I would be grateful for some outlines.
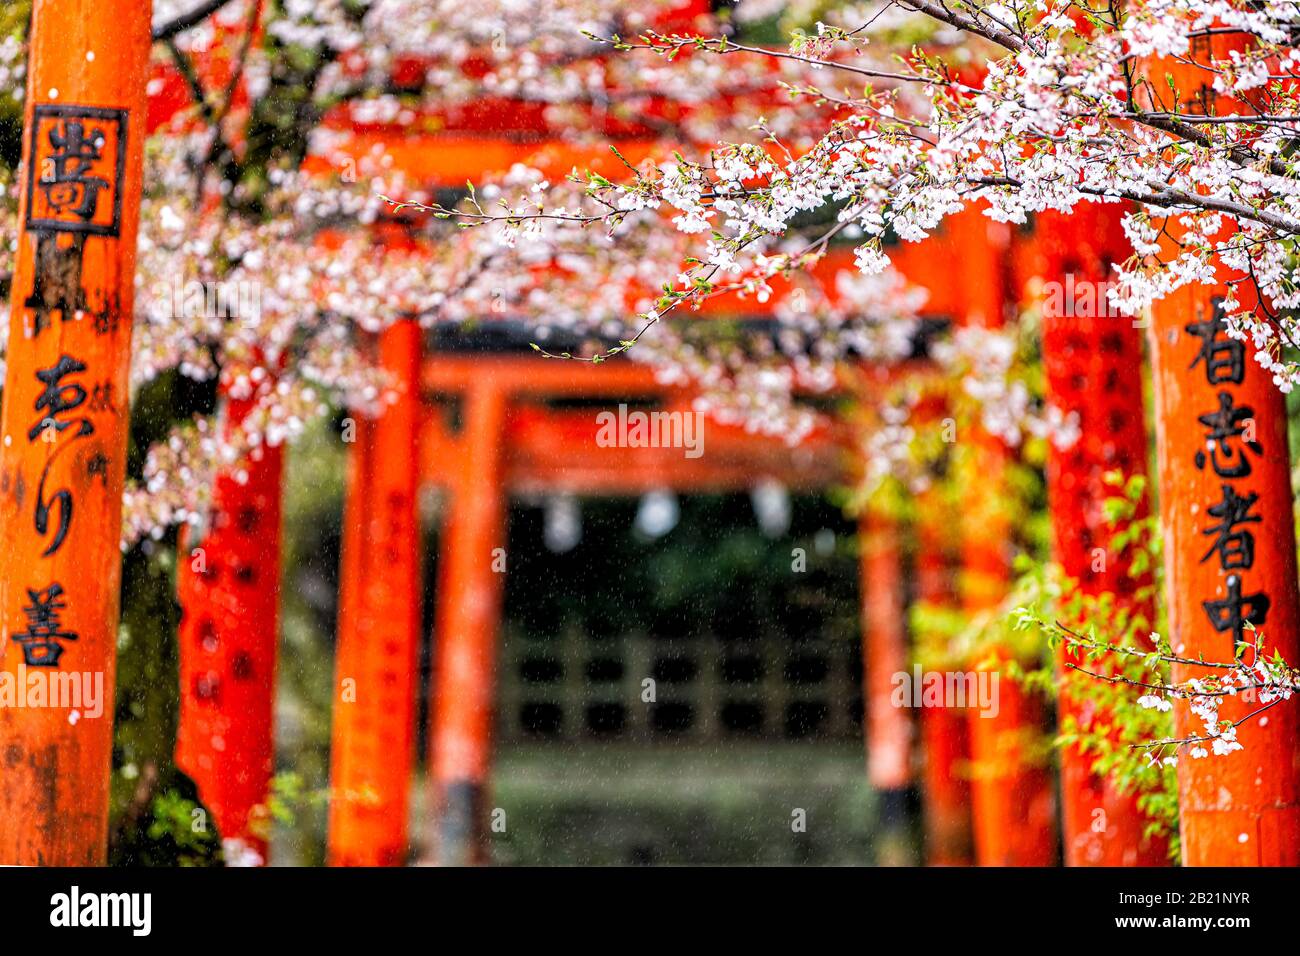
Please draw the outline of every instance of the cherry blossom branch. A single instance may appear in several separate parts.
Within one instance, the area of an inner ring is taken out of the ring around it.
[[[818,67],[825,67],[863,77],[911,83],[928,83],[926,79],[915,74],[899,73],[854,65],[835,60],[825,60],[774,48],[753,46],[736,42],[727,37],[709,37],[694,35],[663,35],[648,30],[642,38],[647,42],[633,42],[617,36],[603,37],[593,34],[588,34],[592,39],[611,45],[614,49],[625,52],[641,50],[653,52],[671,58],[686,48],[706,51],[716,55],[728,55],[736,53],[746,53]]]
[[[1051,627],[1064,640],[1067,650],[1064,667],[1110,685],[1126,685],[1151,692],[1137,699],[1140,707],[1157,710],[1170,710],[1174,699],[1187,702],[1191,715],[1203,721],[1204,732],[1135,743],[1130,748],[1153,752],[1153,757],[1167,748],[1188,749],[1193,759],[1209,755],[1203,744],[1209,744],[1214,754],[1227,754],[1244,747],[1237,739],[1237,730],[1300,690],[1300,674],[1275,653],[1272,659],[1263,658],[1263,638],[1251,628],[1252,642],[1238,646],[1238,659],[1231,663],[1200,660],[1175,654],[1158,635],[1151,635],[1153,650],[1140,650],[1085,636],[1058,620]],[[1093,657],[1112,655],[1139,660],[1149,670],[1159,665],[1207,669],[1218,673],[1175,682],[1162,678],[1156,683],[1123,672],[1101,673],[1069,660],[1069,654]],[[1226,699],[1258,700],[1260,705],[1233,719],[1219,719],[1220,704]]]
[[[1144,193],[1126,188],[1105,188],[1079,185],[1075,187],[1079,192],[1103,198],[1125,199],[1145,205],[1168,209],[1203,209],[1230,214],[1239,219],[1254,221],[1288,235],[1300,235],[1300,219],[1294,219],[1208,195],[1192,194],[1170,187]],[[1025,185],[1024,181],[1008,176],[996,177],[973,177],[967,181],[975,185],[1021,188]]]

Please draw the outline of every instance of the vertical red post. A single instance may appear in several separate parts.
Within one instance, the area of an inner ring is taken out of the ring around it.
[[[177,766],[195,780],[202,802],[212,810],[229,862],[262,864],[267,860],[267,821],[262,813],[274,767],[273,714],[279,616],[282,449],[262,446],[252,452],[249,460],[217,477],[205,536],[187,535],[178,561],[177,590],[183,613],[178,635],[180,658],[180,710],[176,752]],[[256,399],[224,399],[225,430],[238,428]]]
[[[97,865],[106,859],[120,572],[121,502],[128,428],[128,382],[135,255],[140,203],[151,4],[137,0],[36,0],[29,49],[19,232],[0,432],[0,674],[25,697],[24,705],[0,709],[0,864]],[[31,693],[34,682],[48,689],[39,703]]]
[[[998,674],[994,709],[968,708],[971,749],[971,790],[977,864],[984,866],[1049,866],[1055,862],[1055,811],[1050,770],[1044,754],[1038,752],[1045,739],[1045,716],[1041,700],[1006,675],[1003,664],[1011,658],[1012,650],[999,646],[981,654],[992,659],[988,669]],[[1011,527],[1001,501],[973,495],[968,487],[963,515],[962,604],[969,613],[976,614],[995,608],[1005,595],[1010,571],[1006,555]],[[976,472],[990,488],[1004,487],[1004,454],[1000,448],[983,447],[976,449],[980,464]]]
[[[421,403],[419,389],[420,327],[412,320],[392,325],[379,336],[380,365],[390,374],[397,398],[377,419],[355,418],[345,507],[331,756],[331,801],[328,846],[331,865],[399,865],[405,862],[408,844],[409,795],[414,755],[415,698],[420,630],[419,528],[416,508],[419,478],[418,439]]]
[[[1216,307],[1223,288],[1190,287],[1173,294],[1153,311],[1161,514],[1166,560],[1170,639],[1178,656],[1231,662],[1237,644],[1251,639],[1239,622],[1251,620],[1267,639],[1267,653],[1280,652],[1290,663],[1300,659],[1298,600],[1286,414],[1282,395],[1249,354],[1249,345],[1226,338]],[[1184,754],[1178,764],[1183,861],[1188,865],[1295,865],[1300,862],[1300,793],[1297,789],[1297,718],[1295,706],[1283,704],[1241,727],[1238,738],[1245,750],[1198,760]],[[1250,561],[1216,530],[1234,519],[1223,503],[1249,501],[1249,516],[1261,519],[1228,532],[1251,536]],[[1174,707],[1177,733],[1203,733],[1205,728],[1180,705]],[[1224,704],[1219,717],[1235,721],[1250,711],[1253,705],[1233,700]],[[1175,667],[1175,681],[1197,676],[1199,668]],[[1223,439],[1207,439],[1221,420],[1227,423]]]
[[[919,717],[924,760],[922,774],[924,838],[927,866],[964,866],[972,864],[972,827],[969,773],[970,748],[967,717],[962,708],[943,706],[923,706]],[[932,490],[918,496],[916,503],[915,554],[916,601],[933,609],[954,608],[958,602],[954,571],[953,517],[938,491]],[[917,634],[917,643],[925,645],[927,635]]]
[[[435,816],[434,857],[442,865],[465,865],[485,861],[484,800],[490,761],[494,674],[503,578],[508,565],[504,539],[506,496],[503,472],[502,430],[507,404],[506,386],[487,374],[467,387],[458,471],[443,535],[437,601],[431,741],[432,795]]]
[[[1247,620],[1267,638],[1267,654],[1277,651],[1294,666],[1300,659],[1300,615],[1286,410],[1282,395],[1254,359],[1252,345],[1227,338],[1219,310],[1230,276],[1221,267],[1217,285],[1188,285],[1154,306],[1150,335],[1155,383],[1160,512],[1165,557],[1169,636],[1176,655],[1230,662],[1238,646],[1251,643]],[[1181,843],[1185,866],[1294,865],[1300,862],[1300,798],[1297,706],[1289,701],[1242,725],[1237,736],[1244,749],[1197,760],[1184,753],[1178,761]],[[1187,63],[1151,62],[1145,67],[1152,86],[1192,111],[1239,111],[1242,105],[1216,97],[1205,78],[1208,49],[1222,57],[1246,45],[1243,36],[1220,34],[1194,44]],[[1174,707],[1177,734],[1204,733],[1204,727],[1182,703]],[[1235,698],[1221,706],[1220,719],[1238,720],[1259,705]],[[1239,302],[1248,307],[1255,303],[1250,282],[1237,285]],[[1175,666],[1175,681],[1198,676],[1199,667]],[[1177,222],[1168,222],[1172,243],[1179,236]]]
[[[1111,309],[1105,292],[1113,278],[1111,265],[1126,258],[1129,248],[1121,224],[1125,206],[1081,203],[1070,215],[1048,212],[1039,215],[1037,240],[1042,254],[1043,306],[1042,345],[1048,400],[1064,411],[1078,415],[1078,439],[1068,448],[1049,445],[1047,481],[1056,560],[1085,594],[1113,593],[1125,605],[1154,623],[1154,603],[1134,604],[1134,593],[1143,582],[1129,574],[1130,555],[1110,553],[1113,530],[1103,512],[1103,502],[1117,492],[1105,484],[1105,473],[1117,470],[1126,477],[1146,474],[1147,436],[1140,398],[1143,392],[1141,334],[1133,318]],[[1167,842],[1142,837],[1148,819],[1138,810],[1136,793],[1121,794],[1112,781],[1091,772],[1094,757],[1073,746],[1061,751],[1061,798],[1065,862],[1071,866],[1154,866],[1168,863]],[[1067,687],[1073,677],[1063,681],[1058,709],[1085,730],[1107,718],[1088,699],[1070,695]]]
[[[881,821],[888,835],[906,828],[908,791],[912,783],[912,757],[914,730],[909,708],[897,706],[894,697],[896,675],[909,673],[902,572],[902,557],[897,524],[891,517],[868,510],[859,524],[861,585],[863,608],[864,715],[868,781],[881,803]]]
[[[1049,767],[1033,753],[1045,730],[1042,703],[1002,673],[998,682],[996,708],[969,708],[971,760],[971,787],[976,859],[980,865],[1046,866],[1055,861],[1055,812]],[[1004,599],[1009,584],[1012,525],[1005,503],[1007,452],[999,440],[981,431],[964,438],[966,456],[962,514],[962,605],[971,614],[991,611]],[[970,210],[952,220],[951,230],[958,249],[963,293],[967,302],[965,323],[995,329],[1003,326],[1009,267],[1009,235],[1006,228]],[[1011,650],[1001,647],[991,650],[994,660],[1007,660]]]

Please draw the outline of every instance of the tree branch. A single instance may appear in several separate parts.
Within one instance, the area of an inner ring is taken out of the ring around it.
[[[232,0],[207,0],[189,11],[153,28],[152,37],[153,41],[159,41],[171,39],[180,33],[197,25],[205,19],[227,5]]]

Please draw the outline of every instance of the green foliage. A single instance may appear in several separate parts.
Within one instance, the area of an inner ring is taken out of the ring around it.
[[[156,796],[152,804],[152,817],[145,831],[152,844],[167,851],[173,865],[185,866],[210,865],[220,860],[220,841],[215,829],[209,822],[200,827],[196,819],[197,814],[207,815],[197,801],[175,790],[168,790]]]
[[[1025,562],[1013,595],[1015,606],[1009,617],[1014,629],[1038,639],[1046,638],[1045,648],[1056,652],[1071,633],[1077,633],[1091,645],[1085,652],[1076,644],[1059,655],[1054,652],[1037,672],[1027,671],[1019,678],[1049,692],[1053,689],[1090,708],[1096,716],[1084,727],[1072,714],[1062,713],[1056,744],[1060,747],[1072,747],[1092,758],[1092,771],[1110,780],[1122,793],[1136,793],[1138,806],[1148,821],[1144,832],[1169,840],[1171,857],[1178,859],[1178,811],[1176,776],[1172,761],[1153,759],[1142,745],[1172,735],[1172,714],[1138,706],[1136,684],[1169,681],[1168,665],[1159,659],[1164,639],[1152,643],[1153,629],[1163,631],[1161,620],[1151,621],[1139,610],[1143,605],[1157,607],[1161,571],[1159,525],[1145,510],[1147,487],[1146,478],[1109,473],[1105,481],[1116,492],[1102,504],[1113,533],[1108,552],[1128,559],[1128,574],[1139,582],[1131,597],[1123,598],[1111,592],[1087,594],[1055,564]],[[1137,655],[1123,655],[1108,651],[1107,645],[1144,651]],[[1052,662],[1059,656],[1068,663],[1058,671]]]
[[[323,863],[327,802],[314,797],[328,789],[334,657],[344,485],[348,445],[340,439],[341,422],[317,421],[297,440],[286,460],[283,530],[280,661],[277,670],[276,723],[276,766],[282,770],[273,781],[273,805],[267,807],[277,837],[292,845],[290,857],[300,866]]]
[[[910,609],[909,622],[914,638],[912,645],[912,661],[926,671],[945,671],[962,669],[969,658],[969,648],[964,639],[969,631],[969,618],[965,611],[951,605],[918,601]]]
[[[292,771],[284,771],[277,774],[272,778],[266,804],[267,817],[279,824],[291,828],[297,825],[299,815],[304,809],[326,806],[329,800],[329,788],[311,788],[307,786],[302,775]]]
[[[0,167],[15,169],[21,161],[22,145],[23,101],[0,93]],[[30,24],[32,0],[7,0],[0,8],[0,43],[9,37],[14,37],[25,43]]]
[[[139,543],[123,556],[114,716],[113,774],[111,780],[110,861],[116,865],[215,865],[220,863],[220,840],[210,816],[199,802],[193,782],[175,767],[173,759],[178,719],[178,647],[176,637],[181,611],[175,597],[176,537],[175,532]],[[132,412],[127,465],[128,474],[137,479],[142,475],[146,448],[163,437],[177,416],[209,411],[215,399],[214,383],[197,383],[171,372],[142,388],[136,397]],[[202,811],[202,829],[193,831],[195,810]]]

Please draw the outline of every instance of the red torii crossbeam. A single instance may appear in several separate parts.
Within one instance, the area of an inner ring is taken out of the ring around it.
[[[790,449],[781,442],[724,425],[709,428],[708,454],[692,460],[676,448],[600,448],[593,410],[549,408],[548,401],[560,398],[656,398],[665,410],[690,410],[692,391],[658,384],[651,368],[624,360],[593,367],[524,355],[427,356],[422,373],[422,385],[432,397],[460,403],[460,431],[450,429],[443,407],[435,405],[424,419],[421,437],[422,479],[449,493],[448,512],[442,533],[435,624],[434,674],[430,704],[430,783],[433,806],[431,859],[441,864],[482,862],[487,858],[485,827],[491,757],[491,720],[502,581],[510,566],[505,550],[504,513],[509,494],[563,491],[576,494],[633,494],[660,487],[693,490],[744,488],[763,475],[794,485],[825,487],[842,478],[841,449],[824,434],[814,434],[803,448]]]

